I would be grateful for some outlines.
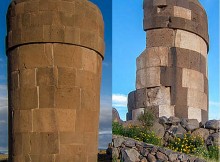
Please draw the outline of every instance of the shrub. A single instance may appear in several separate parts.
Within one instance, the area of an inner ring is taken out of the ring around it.
[[[122,135],[123,133],[123,126],[117,122],[113,122],[112,125],[112,133],[116,135]]]
[[[189,153],[193,154],[195,153],[197,148],[204,146],[204,142],[202,138],[200,137],[196,137],[190,135],[190,134],[186,134],[185,133],[184,138],[175,137],[173,141],[169,141],[168,148],[169,148],[176,151],[189,154]]]
[[[155,116],[153,112],[149,110],[146,110],[145,108],[144,114],[143,112],[140,116],[139,114],[138,120],[140,123],[141,121],[141,123],[145,128],[149,130],[149,129],[153,124],[155,120]]]

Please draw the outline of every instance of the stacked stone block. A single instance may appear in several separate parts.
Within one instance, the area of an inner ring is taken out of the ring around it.
[[[104,28],[102,16],[98,8],[93,4],[86,0],[15,0],[10,3],[7,16],[8,24],[6,41],[7,45],[9,89],[9,145],[10,161],[15,162],[63,162],[67,161],[72,162],[80,161],[87,162],[97,162],[98,137],[99,113],[100,109],[100,88],[102,65],[102,60],[104,56],[104,47],[103,34]]]
[[[136,86],[136,90],[132,92],[128,95],[128,109],[127,120],[135,119],[146,109],[152,110],[158,117],[163,116],[174,116],[193,119],[198,119],[198,121],[207,121],[208,117],[208,87],[207,58],[209,40],[208,33],[207,16],[204,9],[197,0],[144,0],[144,29],[147,34],[147,38],[146,49],[137,59]]]

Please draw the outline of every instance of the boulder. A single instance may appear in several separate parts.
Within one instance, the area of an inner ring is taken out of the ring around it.
[[[140,161],[139,156],[140,156],[139,152],[134,149],[126,149],[125,152],[127,155],[128,160],[129,160],[133,162]]]
[[[211,134],[208,136],[208,137],[206,142],[207,146],[214,145],[220,146],[220,132],[215,133]]]
[[[203,138],[205,141],[207,139],[209,135],[209,131],[208,130],[203,128],[200,128],[192,132],[192,136],[199,136]]]
[[[197,119],[182,119],[181,121],[181,125],[188,131],[192,131],[199,128],[199,123]]]
[[[173,153],[169,155],[168,154],[169,161],[172,161],[177,160],[178,156],[178,154],[177,153]]]
[[[131,139],[127,139],[128,140],[124,141],[123,145],[124,143],[125,146],[130,148],[135,147],[135,141]]]
[[[158,122],[154,122],[153,126],[149,129],[154,132],[156,136],[161,137],[159,138],[163,138],[164,134],[165,134],[165,130],[163,126],[164,125],[159,124]]]
[[[113,148],[112,151],[112,156],[113,158],[117,158],[118,160],[119,156],[119,152],[117,148]]]
[[[187,131],[179,124],[180,125],[174,126],[176,125],[172,125],[170,129],[167,131],[174,136],[182,138],[183,136]]]
[[[157,161],[155,156],[151,154],[148,154],[147,159],[149,162],[156,162]]]
[[[114,138],[113,141],[113,145],[114,147],[118,147],[122,145],[121,144],[126,140],[122,137],[117,137],[119,138]]]
[[[164,161],[167,161],[168,159],[168,157],[164,154],[160,152],[157,152],[156,155],[157,159]]]
[[[166,125],[164,124],[168,123],[168,118],[165,116],[163,116],[159,118],[159,123],[163,125]]]
[[[220,120],[210,120],[205,123],[205,128],[214,130],[219,129],[220,129]]]
[[[181,122],[181,120],[177,117],[172,116],[168,118],[168,122],[173,124],[177,124]]]

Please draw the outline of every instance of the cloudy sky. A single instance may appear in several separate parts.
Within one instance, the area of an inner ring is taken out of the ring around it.
[[[136,58],[143,52],[146,47],[146,34],[143,30],[143,15],[142,4],[143,0],[113,0],[113,47],[113,51],[112,60],[113,64],[112,69],[112,80],[113,106],[118,109],[121,117],[124,121],[126,119],[127,107],[127,96],[129,92],[135,90],[136,68]],[[209,23],[210,46],[210,50],[208,55],[209,65],[209,109],[210,107],[209,116],[210,119],[220,119],[219,77],[219,0],[199,0],[204,7],[207,12]]]
[[[112,117],[111,115],[112,111],[111,107],[112,103],[111,97],[112,93],[112,63],[111,64],[112,58],[111,54],[112,52],[112,13],[111,0],[104,0],[106,1],[98,0],[90,0],[98,5],[102,12],[105,23],[105,42],[106,44],[105,59],[103,63],[103,72],[101,92],[101,107],[100,118],[99,147],[106,149],[108,145],[111,141],[111,123]],[[7,59],[5,53],[5,44],[6,26],[6,22],[5,17],[6,13],[10,0],[1,0],[0,3],[1,8],[0,13],[0,20],[1,24],[0,33],[0,152],[7,151],[8,146],[7,129],[8,122],[7,121],[7,108],[8,110],[7,101],[7,73]]]

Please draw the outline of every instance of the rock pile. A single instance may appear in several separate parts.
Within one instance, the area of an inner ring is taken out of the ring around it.
[[[161,162],[165,161],[176,162],[205,162],[205,160],[197,158],[196,157],[181,153],[172,151],[172,150],[165,148],[160,147],[145,143],[129,138],[113,135],[113,140],[112,138],[113,146],[112,153],[113,159],[121,159],[121,161],[126,162]]]

